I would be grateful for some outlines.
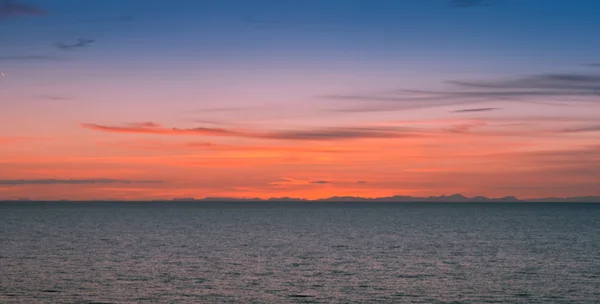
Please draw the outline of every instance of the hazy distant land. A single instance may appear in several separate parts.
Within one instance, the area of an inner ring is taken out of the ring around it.
[[[482,196],[467,197],[461,194],[455,194],[448,196],[444,195],[440,196],[417,197],[415,196],[398,196],[370,198],[350,196],[337,196],[321,199],[307,199],[287,197],[275,197],[267,199],[251,198],[217,197],[194,198],[190,197],[182,198],[147,200],[127,200],[117,199],[85,200],[94,202],[109,201],[165,202],[167,201],[184,202],[315,202],[319,203],[332,202],[379,202],[400,203],[404,202],[425,203],[441,203],[445,202],[462,203],[515,203],[517,202],[530,203],[534,202],[547,203],[555,202],[560,203],[600,203],[600,196],[555,197],[527,199],[520,199],[513,196],[509,196],[498,198],[490,198]],[[68,199],[56,200],[36,200],[24,198],[9,200],[0,200],[6,202],[12,202],[19,201],[24,202],[28,201],[77,202],[84,200],[70,200]]]

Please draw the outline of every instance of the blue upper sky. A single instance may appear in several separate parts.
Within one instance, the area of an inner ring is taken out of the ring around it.
[[[0,22],[1,55],[10,56],[10,52],[49,53],[45,46],[60,41],[69,41],[81,36],[99,40],[92,56],[129,60],[140,57],[171,56],[184,60],[191,58],[201,61],[242,63],[254,60],[284,61],[294,56],[315,59],[309,61],[345,64],[375,69],[399,62],[408,69],[420,69],[470,71],[490,71],[555,69],[600,60],[598,53],[600,42],[596,35],[600,32],[600,2],[593,0],[488,0],[471,7],[453,7],[450,0],[262,0],[254,1],[230,0],[206,1],[184,0],[139,0],[135,1],[109,0],[29,0],[28,4],[44,9],[49,13],[41,18],[10,18]]]

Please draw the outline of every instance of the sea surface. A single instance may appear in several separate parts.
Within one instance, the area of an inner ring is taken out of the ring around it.
[[[177,202],[155,203],[52,203],[15,202],[0,204],[0,303],[529,303],[600,303],[600,204],[406,203],[197,203]]]

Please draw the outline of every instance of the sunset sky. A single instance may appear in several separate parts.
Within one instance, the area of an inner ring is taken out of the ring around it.
[[[456,193],[494,197],[515,196],[521,198],[600,195],[600,0],[489,0],[485,1],[417,0],[57,0],[0,1],[0,199],[168,199],[180,197],[278,197],[319,198],[337,196],[449,195]]]

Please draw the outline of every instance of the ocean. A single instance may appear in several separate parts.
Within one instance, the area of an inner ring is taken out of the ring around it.
[[[129,203],[122,202],[70,203],[0,202],[0,303],[479,303],[600,303],[600,204],[486,203],[322,203],[269,202],[203,203],[199,202]]]

